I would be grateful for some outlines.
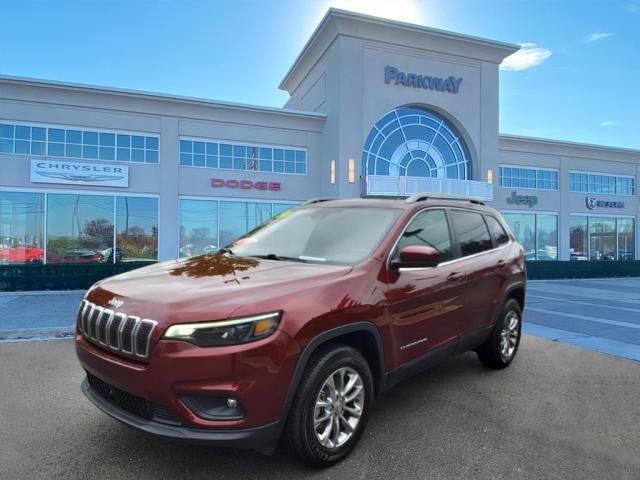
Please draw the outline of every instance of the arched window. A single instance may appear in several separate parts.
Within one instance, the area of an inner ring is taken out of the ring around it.
[[[373,127],[364,145],[362,161],[363,165],[362,172],[368,175],[424,177],[429,178],[467,180],[468,158],[466,146],[455,128],[444,118],[432,111],[417,107],[401,107],[393,110],[382,117]]]

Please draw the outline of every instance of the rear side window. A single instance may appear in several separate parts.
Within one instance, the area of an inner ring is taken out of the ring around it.
[[[462,257],[492,249],[491,238],[485,222],[482,215],[474,212],[458,210],[451,210],[450,215],[455,233],[460,246],[461,253]]]
[[[400,249],[409,246],[427,246],[435,248],[440,253],[440,262],[448,261],[452,259],[452,247],[449,229],[446,217],[444,210],[427,210],[417,215],[410,223],[403,234],[398,243],[396,254],[397,255]]]
[[[497,245],[500,246],[505,244],[509,242],[509,238],[508,235],[498,220],[494,217],[488,215],[484,217],[486,220],[490,230],[492,233]]]

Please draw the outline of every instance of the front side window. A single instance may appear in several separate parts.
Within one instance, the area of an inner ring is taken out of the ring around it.
[[[446,216],[443,210],[428,210],[417,215],[410,223],[404,232],[398,243],[396,254],[403,248],[409,246],[428,246],[437,250],[440,255],[440,262],[448,261],[452,259],[452,248],[450,234]]]
[[[248,233],[229,246],[235,255],[295,260],[302,262],[353,265],[362,261],[372,254],[398,217],[400,210],[392,209],[357,207],[307,207],[302,209],[291,210],[278,216]]]
[[[451,210],[450,213],[452,223],[460,248],[462,257],[482,252],[492,248],[492,243],[489,231],[482,215],[474,212],[458,210]]]
[[[509,242],[509,237],[503,227],[497,219],[493,216],[487,215],[485,218],[489,227],[498,246],[504,245]]]

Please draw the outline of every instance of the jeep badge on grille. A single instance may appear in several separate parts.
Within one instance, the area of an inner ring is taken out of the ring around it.
[[[113,308],[118,308],[122,306],[124,303],[124,301],[120,300],[119,300],[115,297],[106,302],[108,303],[108,305],[115,307]]]

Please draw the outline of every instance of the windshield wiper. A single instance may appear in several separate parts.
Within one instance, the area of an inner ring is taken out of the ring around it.
[[[218,254],[222,254],[226,253],[230,255],[235,255],[235,254],[230,248],[224,247],[222,248],[220,248],[217,252]]]
[[[256,255],[251,255],[252,257],[257,258],[272,260],[279,261],[293,261],[303,263],[307,263],[307,261],[298,257],[293,257],[283,256],[277,255],[273,253],[268,253],[270,254]]]

